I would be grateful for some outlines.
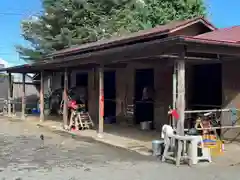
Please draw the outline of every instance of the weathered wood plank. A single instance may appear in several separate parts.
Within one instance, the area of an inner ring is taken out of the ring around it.
[[[184,135],[184,129],[185,111],[185,61],[184,59],[185,53],[182,53],[182,56],[180,60],[178,61],[177,62],[177,70],[178,68],[177,74],[178,78],[177,79],[177,90],[178,94],[177,101],[177,109],[179,113],[180,118],[179,119],[177,123],[177,134],[182,135]]]
[[[104,118],[103,120],[104,114],[104,71],[102,67],[99,67],[99,94],[99,114],[98,118],[99,118],[98,132],[98,136],[101,137],[102,137],[104,126]]]
[[[41,74],[40,85],[40,120],[41,122],[44,121],[45,117],[44,116],[44,103],[45,105],[44,98],[44,73],[42,70]]]
[[[64,74],[64,83],[63,98],[63,122],[64,128],[68,126],[68,106],[67,108],[68,100],[68,71],[69,70],[65,69]]]
[[[25,119],[25,115],[26,103],[26,87],[25,83],[26,79],[25,81],[26,77],[26,75],[24,72],[22,75],[22,92],[23,90],[22,99],[22,117],[21,117],[23,121]]]

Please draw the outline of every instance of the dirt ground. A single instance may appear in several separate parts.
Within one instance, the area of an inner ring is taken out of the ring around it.
[[[210,180],[223,180],[227,179],[238,180],[240,175],[239,170],[240,164],[231,162],[225,163],[220,158],[217,163],[209,164],[204,163],[198,166],[191,168],[187,166],[176,167],[170,164],[162,163],[158,160],[152,157],[143,156],[135,153],[112,147],[92,141],[82,139],[59,132],[52,132],[48,130],[25,122],[11,121],[1,118],[0,135],[0,179],[10,180],[19,179],[25,180],[34,179],[32,180],[41,179],[50,180],[57,179],[72,180],[76,179],[117,180],[134,179],[139,180],[160,179],[177,180],[188,179],[201,180],[205,179]],[[43,134],[44,140],[39,137]],[[237,153],[232,155],[237,157]]]

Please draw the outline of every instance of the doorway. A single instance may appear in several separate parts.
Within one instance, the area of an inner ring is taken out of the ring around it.
[[[106,117],[111,119],[111,123],[115,122],[116,110],[116,75],[115,71],[105,71],[104,74],[104,118],[106,118]]]
[[[134,116],[135,114],[135,124],[139,124],[142,122],[147,121],[151,121],[153,127],[154,115],[154,105],[153,96],[150,96],[145,99],[143,97],[143,91],[146,87],[153,92],[154,88],[154,69],[137,69],[135,72],[135,96],[134,100],[135,110]]]
[[[197,65],[193,66],[193,73],[192,78],[193,76],[193,83],[191,103],[193,109],[212,109],[221,108],[222,102],[222,68],[221,64],[209,64],[205,65]]]
[[[193,66],[193,82],[191,104],[191,108],[197,110],[219,109],[222,107],[222,65],[220,64],[207,64],[205,65],[197,65]],[[221,133],[221,129],[217,129],[217,133],[220,137]],[[218,125],[222,125],[220,121]],[[220,114],[217,115],[220,116]]]
[[[77,73],[76,76],[76,86],[79,87],[86,87],[87,89],[88,85],[88,73]]]
[[[84,95],[85,99],[84,97],[85,101],[86,110],[87,112],[89,107],[88,106],[88,74],[87,72],[85,73],[76,73],[76,88],[84,88],[84,93],[85,91]]]

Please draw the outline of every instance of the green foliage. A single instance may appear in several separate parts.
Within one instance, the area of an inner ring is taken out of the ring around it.
[[[158,25],[162,25],[174,20],[182,20],[206,15],[206,11],[203,0],[122,0],[46,0],[42,0],[44,12],[40,15],[22,22],[22,34],[25,40],[29,42],[31,48],[20,46],[16,46],[18,52],[20,53],[21,57],[27,61],[38,61],[45,55],[58,50],[80,44],[91,42],[114,36],[119,36],[133,32],[154,27]]]

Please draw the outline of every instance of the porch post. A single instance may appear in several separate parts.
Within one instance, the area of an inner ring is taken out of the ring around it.
[[[25,118],[25,114],[26,104],[26,95],[25,80],[26,75],[24,72],[22,75],[22,92],[23,90],[22,99],[22,120],[26,119]]]
[[[174,62],[173,74],[172,79],[173,77],[173,100],[172,109],[176,109],[177,92],[177,64],[178,63]],[[176,120],[173,116],[172,119],[171,125],[172,125],[175,130],[176,128]]]
[[[67,129],[68,123],[68,106],[67,108],[68,100],[68,93],[67,95],[68,87],[68,72],[67,67],[64,71],[64,83],[63,98],[63,103],[64,101],[63,108],[63,123],[64,129]]]
[[[12,93],[13,95],[12,90],[12,74],[10,73],[8,73],[8,98],[7,102],[8,106],[8,116],[11,117],[12,113],[12,107],[11,103],[12,99]]]
[[[184,129],[185,111],[185,59],[184,61],[185,56],[185,52],[184,51],[181,55],[181,59],[178,61],[177,62],[177,82],[178,80],[177,85],[178,96],[177,99],[177,109],[179,113],[179,117],[180,117],[177,123],[177,134],[182,135],[184,135]]]
[[[44,103],[45,105],[44,98],[44,73],[42,70],[41,74],[40,85],[40,120],[41,122],[44,121],[45,117],[44,116]]]
[[[99,114],[98,119],[99,117],[98,128],[98,137],[103,137],[104,120],[103,117],[104,119],[104,72],[103,67],[99,67]]]

